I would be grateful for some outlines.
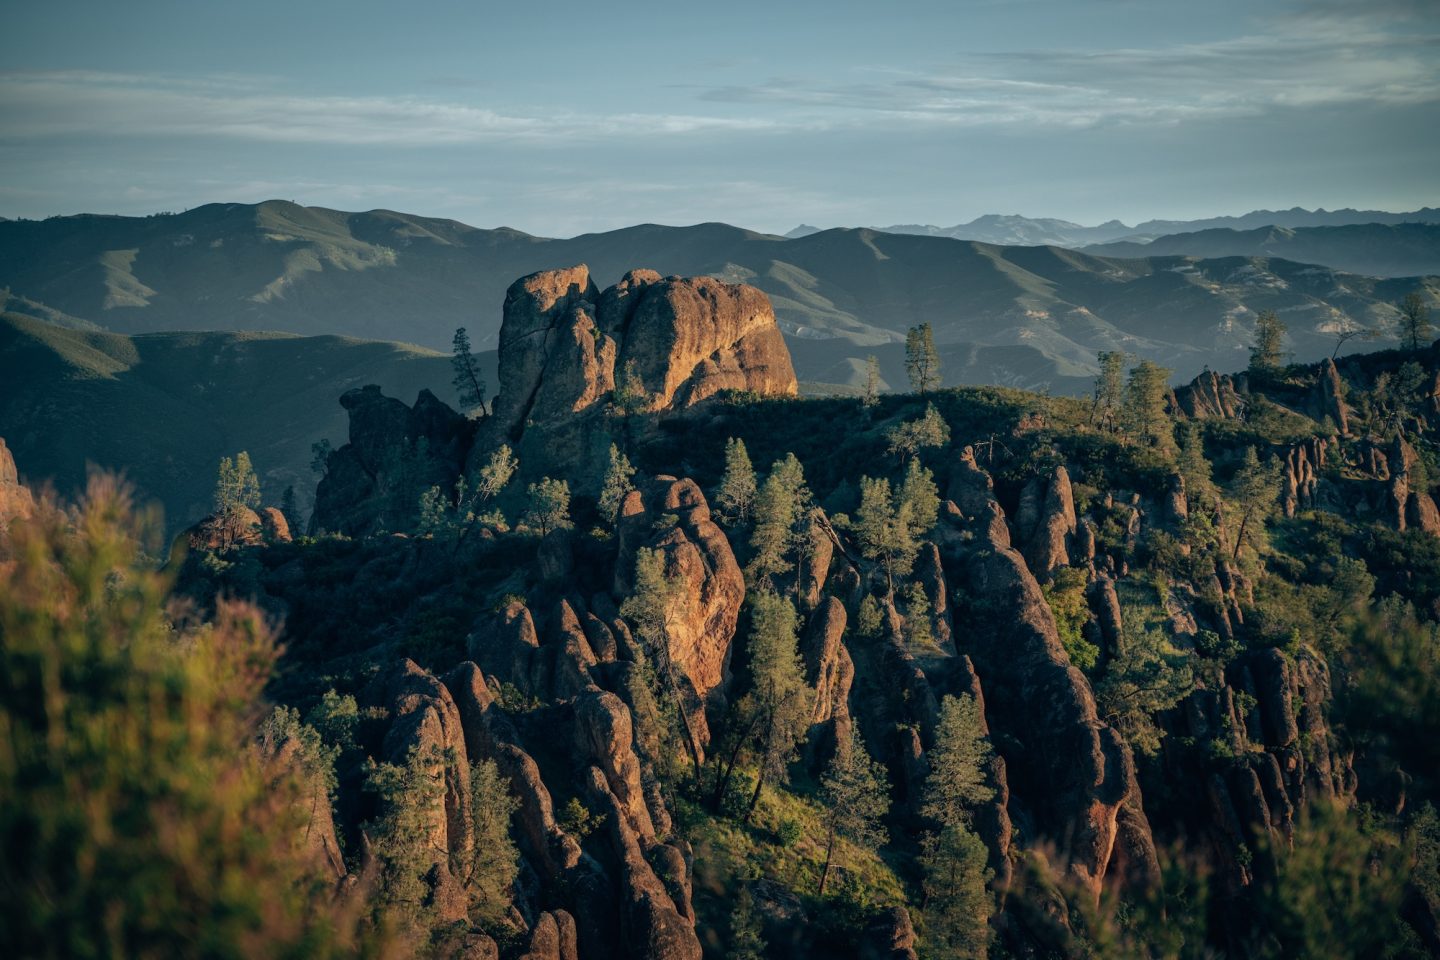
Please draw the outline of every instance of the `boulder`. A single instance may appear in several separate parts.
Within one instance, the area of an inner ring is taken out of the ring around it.
[[[464,731],[459,710],[446,685],[411,660],[403,659],[384,668],[363,691],[361,699],[367,706],[385,710],[390,720],[378,756],[389,763],[404,765],[415,755],[444,788],[425,815],[426,846],[439,857],[447,855],[465,863],[473,854],[470,771]],[[448,874],[448,866],[436,859],[442,870]]]
[[[604,776],[611,793],[627,821],[627,825],[641,843],[654,842],[656,832],[648,809],[641,774],[641,765],[635,753],[631,716],[627,706],[615,695],[593,687],[577,700],[575,712],[575,740],[582,752]]]
[[[275,507],[264,507],[259,513],[260,528],[263,540],[267,543],[288,543],[293,541],[288,521],[283,512]]]
[[[936,643],[947,649],[953,638],[953,631],[948,588],[938,547],[935,543],[927,541],[921,544],[919,554],[915,563],[914,576],[924,590],[931,606],[932,635]]]
[[[645,857],[642,845],[629,824],[629,819],[609,787],[604,774],[597,767],[590,767],[583,782],[595,808],[604,816],[603,829],[609,840],[611,853],[620,870],[621,907],[619,927],[624,946],[623,955],[641,960],[701,960],[701,947],[691,919],[682,914],[670,892]]]
[[[223,551],[239,547],[257,546],[265,543],[264,524],[261,515],[247,507],[240,506],[226,513],[207,516],[183,534],[186,545],[190,550]]]
[[[446,675],[445,686],[451,691],[462,721],[468,758],[491,758],[510,783],[512,793],[518,801],[516,816],[518,846],[527,861],[546,883],[559,886],[581,861],[582,853],[578,843],[557,824],[554,814],[552,798],[532,757],[518,745],[516,734],[508,719],[496,708],[484,676],[476,664],[467,661]]]
[[[530,930],[528,946],[519,960],[580,960],[575,920],[564,910],[542,913]]]

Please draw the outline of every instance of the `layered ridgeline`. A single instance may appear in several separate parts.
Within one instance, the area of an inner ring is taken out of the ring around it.
[[[293,485],[303,506],[314,485],[311,444],[324,438],[343,443],[347,420],[333,398],[351,387],[372,383],[409,398],[426,386],[452,401],[450,358],[419,347],[335,337],[304,337],[272,333],[186,333],[131,336],[63,328],[16,313],[0,313],[0,429],[32,481],[50,484],[67,497],[84,487],[88,466],[124,473],[146,496],[160,501],[172,526],[191,523],[211,510],[216,462],[245,449],[259,466],[264,492],[277,502],[285,488]],[[494,383],[493,354],[479,359]]]
[[[328,455],[309,538],[295,538],[246,494],[187,536],[180,588],[204,608],[218,596],[250,597],[285,623],[286,656],[269,690],[313,780],[298,828],[343,902],[383,916],[412,952],[438,956],[580,958],[1027,956],[1424,956],[1437,949],[1440,735],[1436,621],[1440,619],[1440,348],[1199,378],[1173,393],[1144,366],[1088,402],[992,387],[862,399],[800,398],[779,335],[756,290],[636,272],[602,292],[582,268],[519,280],[505,298],[499,398],[490,417],[467,419],[426,392],[412,406],[367,386],[342,395],[351,441]]]
[[[83,216],[0,223],[0,285],[33,306],[121,333],[182,329],[256,329],[399,340],[444,349],[456,327],[467,327],[478,350],[496,347],[503,293],[516,275],[585,262],[600,285],[612,284],[638,263],[667,275],[705,275],[753,285],[770,296],[802,382],[858,386],[865,356],[876,354],[888,386],[905,384],[900,346],[908,327],[929,321],[946,356],[948,383],[999,383],[1060,393],[1081,391],[1099,350],[1121,349],[1156,360],[1183,375],[1243,365],[1255,318],[1266,309],[1281,312],[1289,323],[1298,360],[1328,356],[1336,333],[1350,327],[1383,327],[1394,318],[1394,304],[1413,291],[1436,300],[1437,280],[1377,279],[1266,256],[1112,258],[1047,247],[1015,247],[867,230],[830,230],[791,240],[713,223],[679,228],[649,225],[556,240],[385,211],[347,213],[274,201],[257,205],[211,204],[179,214],[139,218]]]
[[[1374,210],[1312,210],[1297,207],[1286,210],[1257,210],[1238,216],[1225,216],[1195,220],[1148,220],[1131,226],[1114,219],[1098,225],[1088,226],[1057,218],[1035,218],[1016,215],[983,215],[969,222],[947,227],[931,225],[905,224],[876,228],[886,232],[948,237],[1004,245],[1051,245],[1076,248],[1122,241],[1142,243],[1169,234],[1224,230],[1245,231],[1269,227],[1287,228],[1376,224],[1440,223],[1440,209],[1428,208],[1398,213]],[[804,236],[820,230],[806,224],[787,233],[789,237]]]
[[[1085,246],[1086,253],[1115,257],[1186,256],[1204,258],[1229,257],[1265,257],[1317,264],[1352,273],[1388,278],[1440,274],[1440,223],[1410,223],[1388,224],[1369,223],[1353,225],[1293,228],[1268,225],[1250,230],[1216,229],[1160,236],[1147,243],[1121,241]]]

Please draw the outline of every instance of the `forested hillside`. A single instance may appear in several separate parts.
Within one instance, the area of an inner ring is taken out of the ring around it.
[[[370,386],[345,393],[350,442],[328,454],[307,536],[260,500],[242,463],[223,464],[213,516],[184,535],[170,561],[182,595],[224,619],[230,598],[248,598],[283,628],[285,652],[267,687],[266,742],[295,760],[308,874],[347,891],[338,924],[430,956],[889,956],[1422,957],[1438,949],[1440,616],[1440,345],[1357,355],[1319,365],[1286,365],[1280,326],[1256,343],[1250,370],[1169,389],[1163,368],[1106,356],[1090,400],[983,387],[834,399],[799,399],[772,320],[752,321],[746,289],[635,272],[602,292],[578,269],[526,277],[509,291],[498,402],[468,418],[425,393],[412,407]]]

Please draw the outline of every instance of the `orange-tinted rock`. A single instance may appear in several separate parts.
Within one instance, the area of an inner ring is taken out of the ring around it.
[[[703,494],[693,480],[662,476],[641,483],[623,502],[617,527],[619,551],[615,572],[614,596],[618,599],[630,594],[637,550],[644,547],[662,551],[667,575],[678,579],[681,586],[667,626],[671,656],[703,700],[721,685],[745,590],[744,579],[724,533],[712,520]],[[656,530],[657,523],[666,515],[676,516],[677,526]]]
[[[34,512],[34,499],[29,489],[20,483],[16,463],[3,438],[0,438],[0,534],[4,531],[13,520],[29,518]]]
[[[288,543],[293,540],[288,521],[282,511],[274,507],[265,507],[260,510],[259,514],[261,533],[265,543]]]

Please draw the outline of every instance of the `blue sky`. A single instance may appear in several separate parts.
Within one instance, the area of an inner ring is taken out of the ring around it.
[[[778,232],[804,221],[823,226],[918,222],[948,225],[993,212],[1085,221],[1199,217],[1297,205],[1401,210],[1440,203],[1440,6],[1435,0],[1209,0],[954,0],[921,2],[517,3],[222,2],[80,2],[7,3],[0,23],[0,215],[36,217],[73,212],[139,213],[276,197],[344,209],[388,208],[562,236],[643,222],[723,221]]]

